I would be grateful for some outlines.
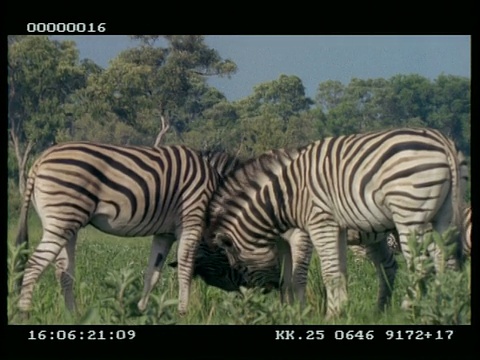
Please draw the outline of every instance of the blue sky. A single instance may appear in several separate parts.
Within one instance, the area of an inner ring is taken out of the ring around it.
[[[229,78],[210,78],[209,83],[221,90],[230,101],[237,100],[252,94],[254,86],[264,82],[275,80],[282,74],[299,76],[305,86],[307,96],[314,97],[319,84],[328,80],[337,80],[347,84],[353,78],[389,78],[397,74],[418,74],[434,80],[441,73],[471,78],[471,40],[469,35],[432,35],[424,36],[379,35],[373,36],[321,35],[207,35],[206,42],[209,46],[217,50],[221,57],[233,60],[238,65],[238,71]],[[75,36],[52,36],[53,39],[62,40],[66,39],[75,41],[80,51],[80,58],[90,58],[102,67],[107,67],[110,60],[121,51],[139,44],[124,35],[77,35]]]

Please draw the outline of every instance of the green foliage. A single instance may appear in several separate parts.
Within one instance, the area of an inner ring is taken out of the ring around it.
[[[258,324],[267,325],[290,324],[304,324],[313,309],[309,305],[302,309],[298,304],[291,306],[276,301],[272,302],[257,289],[247,289],[241,288],[241,294],[227,294],[226,298],[221,305],[221,310],[227,314],[229,319],[228,325],[254,325]]]
[[[19,193],[17,183],[12,179],[8,179],[8,214],[17,216],[19,215],[23,200]]]
[[[317,106],[326,116],[324,124],[328,135],[340,135],[386,128],[410,126],[430,127],[439,129],[447,135],[452,137],[463,152],[468,154],[470,150],[470,80],[462,77],[442,75],[432,81],[417,74],[397,75],[389,79],[352,79],[350,83],[345,85],[337,81],[327,81],[319,85],[315,101]]]
[[[470,323],[471,319],[470,269],[470,265],[468,261],[463,271],[446,271],[447,260],[455,251],[455,245],[451,240],[457,233],[457,229],[450,229],[441,235],[434,231],[430,236],[426,236],[424,242],[418,244],[413,233],[409,238],[409,247],[414,258],[411,265],[409,274],[408,301],[409,307],[408,316],[411,321],[418,324],[451,325],[465,324]],[[439,266],[435,267],[433,256],[420,256],[426,253],[428,248],[431,252],[433,243],[440,250],[441,258]]]
[[[26,36],[19,41],[14,42],[9,46],[8,57],[9,115],[9,126],[18,133],[21,141],[31,140],[39,144],[40,149],[50,142],[55,141],[56,131],[64,127],[64,107],[70,95],[76,90],[85,86],[85,72],[78,59],[78,51],[73,42],[67,41],[61,42],[49,40],[47,36]]]
[[[149,307],[146,314],[140,314],[137,308],[137,304],[141,291],[140,278],[130,266],[116,271],[112,271],[108,272],[105,278],[104,283],[108,289],[109,295],[105,296],[101,301],[106,309],[107,317],[107,321],[112,324],[124,324],[129,323],[131,318],[137,317],[136,322],[144,325],[175,324],[174,316],[173,315],[176,311],[177,299],[167,299],[165,293],[158,295],[152,295],[149,302]]]
[[[7,283],[8,295],[8,319],[9,323],[15,322],[17,319],[21,319],[22,315],[16,305],[19,298],[19,290],[17,287],[17,283],[23,273],[23,269],[25,258],[28,254],[28,249],[26,249],[26,244],[24,244],[20,247],[15,246],[13,242],[9,242],[7,246],[8,255],[7,258],[7,269],[8,279]]]
[[[416,313],[403,311],[400,306],[407,289],[412,283],[402,257],[398,258],[400,265],[391,306],[385,313],[376,312],[377,279],[374,266],[368,261],[355,261],[350,251],[348,258],[348,285],[349,301],[344,315],[337,319],[325,320],[325,293],[322,281],[318,257],[314,256],[310,267],[306,295],[306,308],[301,309],[296,306],[281,305],[278,290],[264,295],[255,290],[244,291],[242,297],[207,285],[199,279],[193,280],[189,305],[189,311],[185,317],[180,317],[177,312],[178,283],[176,272],[167,267],[163,269],[159,283],[153,290],[145,313],[140,314],[136,307],[141,295],[143,280],[142,273],[146,268],[151,239],[133,238],[119,238],[102,233],[90,226],[79,233],[77,246],[75,286],[77,314],[69,314],[64,306],[60,287],[54,275],[54,266],[50,266],[40,278],[33,294],[34,304],[29,319],[20,318],[16,305],[18,298],[14,289],[14,282],[18,272],[16,250],[14,244],[17,222],[16,218],[11,218],[8,229],[8,300],[7,317],[10,324],[122,324],[131,325],[154,324],[328,324],[389,324],[454,323],[469,324],[470,271],[468,266],[460,272],[446,271],[436,278],[439,283],[428,281],[426,294],[415,303]],[[39,219],[32,216],[29,222],[31,243],[30,254],[41,237],[41,225]],[[166,262],[176,256],[174,248]]]

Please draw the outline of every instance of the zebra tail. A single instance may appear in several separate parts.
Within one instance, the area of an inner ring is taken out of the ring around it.
[[[24,199],[21,210],[19,220],[18,231],[16,239],[16,246],[19,247],[26,243],[26,248],[28,248],[28,213],[30,205],[31,196],[33,192],[34,180],[30,175],[28,178],[26,187],[24,195]]]
[[[23,272],[28,258],[26,254],[28,249],[29,244],[28,231],[28,213],[29,209],[35,181],[35,175],[33,169],[28,177],[24,193],[24,200],[21,208],[19,220],[18,229],[16,240],[16,248],[24,246],[22,254],[20,255],[20,259],[18,269],[22,274],[16,282],[16,288],[18,291],[21,287],[23,280]]]

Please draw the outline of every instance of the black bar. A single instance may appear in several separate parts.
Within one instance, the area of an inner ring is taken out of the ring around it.
[[[160,359],[167,354],[196,358],[200,356],[212,357],[217,356],[226,358],[231,355],[248,357],[265,351],[272,355],[279,355],[299,357],[310,354],[320,359],[322,355],[333,351],[337,355],[345,356],[402,354],[411,356],[441,354],[457,349],[457,355],[462,354],[462,359],[466,359],[478,341],[478,329],[472,326],[389,326],[385,325],[359,326],[287,326],[218,326],[212,325],[184,326],[178,325],[150,326],[37,326],[9,325],[4,333],[6,337],[2,341],[12,357],[20,357],[31,354],[57,353],[64,356],[69,353],[79,356],[107,353],[111,355],[138,349],[139,353],[150,352],[157,353]]]

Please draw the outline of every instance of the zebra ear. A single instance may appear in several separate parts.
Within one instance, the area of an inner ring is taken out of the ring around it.
[[[221,233],[217,233],[214,239],[214,244],[222,248],[227,249],[227,250],[232,248],[233,246],[233,242],[229,235]]]

